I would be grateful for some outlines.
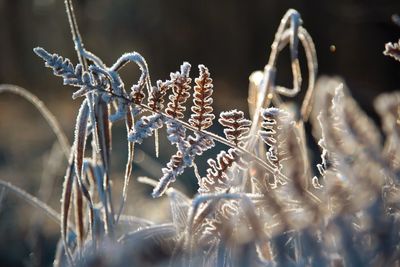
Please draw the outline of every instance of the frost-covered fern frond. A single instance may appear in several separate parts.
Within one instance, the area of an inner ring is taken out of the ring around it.
[[[213,139],[209,136],[204,134],[200,134],[196,133],[194,137],[190,135],[185,142],[186,146],[178,150],[176,154],[171,157],[170,161],[167,165],[167,168],[162,168],[163,175],[160,179],[160,181],[153,191],[153,197],[159,197],[165,192],[168,187],[168,185],[176,180],[176,177],[182,174],[185,168],[193,166],[195,157],[203,154],[203,152],[211,148],[215,145]]]
[[[262,130],[259,131],[259,134],[262,139],[269,147],[267,154],[268,159],[279,167],[280,162],[284,160],[287,156],[287,151],[282,151],[282,147],[284,147],[286,141],[288,128],[287,126],[291,123],[289,113],[283,110],[276,108],[268,108],[262,111],[262,116],[264,120],[262,123]]]
[[[246,135],[249,131],[251,124],[250,120],[244,118],[244,113],[235,109],[230,111],[221,112],[219,120],[220,124],[227,128],[223,130],[227,139],[231,142],[236,146],[242,146],[246,138]]]
[[[186,140],[186,129],[181,123],[174,120],[167,120],[166,124],[167,128],[168,139],[172,145],[176,145],[179,151],[183,151],[188,145],[187,141]]]
[[[160,80],[157,81],[157,86],[153,86],[150,94],[148,100],[150,109],[151,107],[153,111],[160,111],[163,109],[165,100],[164,97],[169,89],[170,89],[171,85],[170,81],[163,82]]]
[[[223,130],[228,141],[232,143],[235,146],[227,151],[222,151],[218,154],[216,161],[210,158],[207,162],[209,166],[206,177],[203,177],[199,183],[199,193],[209,193],[222,192],[231,186],[232,178],[228,173],[230,167],[231,167],[235,164],[241,168],[245,168],[245,159],[237,148],[243,146],[244,142],[247,137],[246,134],[249,132],[251,121],[244,118],[244,112],[236,110],[230,110],[232,111],[221,112],[219,120],[220,124],[227,128]]]
[[[206,129],[212,125],[212,120],[216,117],[212,113],[213,109],[211,105],[213,101],[212,96],[213,90],[213,86],[209,71],[204,65],[199,65],[199,69],[200,73],[198,78],[195,79],[196,86],[194,88],[193,100],[194,106],[191,107],[193,113],[189,119],[189,123],[198,129]]]
[[[170,75],[173,94],[169,98],[170,100],[165,111],[170,117],[180,119],[184,117],[183,113],[187,107],[183,106],[190,96],[189,90],[191,89],[190,82],[191,84],[191,79],[189,76],[191,66],[188,62],[184,62],[181,66],[180,72],[172,73]]]
[[[200,183],[199,193],[209,193],[222,192],[228,189],[231,185],[232,180],[227,172],[232,165],[236,163],[239,167],[244,168],[246,167],[245,163],[236,149],[232,148],[227,151],[222,151],[218,154],[216,160],[210,158],[207,162],[209,166],[207,170],[207,175],[201,179],[201,185]]]
[[[152,135],[155,130],[159,129],[163,126],[164,120],[164,119],[163,115],[156,113],[158,114],[153,114],[148,116],[144,116],[139,119],[135,124],[128,136],[128,141],[136,143],[142,143],[144,139]]]
[[[77,87],[84,87],[85,92],[92,90],[96,88],[96,86],[104,86],[105,80],[104,75],[95,76],[97,78],[95,81],[93,74],[83,70],[83,66],[80,64],[78,64],[74,67],[69,59],[65,59],[57,54],[51,54],[41,47],[34,48],[35,53],[45,61],[46,67],[53,69],[54,75],[62,77],[65,85],[71,85]],[[82,91],[80,90],[73,94],[73,99],[82,95]]]

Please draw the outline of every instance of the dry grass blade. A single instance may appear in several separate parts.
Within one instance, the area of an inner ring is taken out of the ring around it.
[[[127,215],[123,214],[122,213],[119,217],[119,225],[130,225],[138,226],[138,228],[143,228],[149,226],[154,225],[154,222],[141,218],[134,216]]]
[[[315,46],[313,41],[310,35],[304,27],[299,26],[298,31],[298,37],[304,48],[305,53],[307,61],[308,75],[308,84],[307,91],[301,106],[300,112],[304,121],[307,121],[313,105],[313,97],[316,78],[317,78],[318,64]],[[282,50],[287,44],[290,40],[291,34],[291,30],[287,29],[282,35],[282,42],[279,47],[279,50]]]
[[[87,127],[89,116],[89,108],[87,98],[82,102],[77,118],[75,132],[74,148],[75,170],[78,180],[80,181],[79,184],[82,184],[82,179],[84,170],[83,169],[83,160],[86,146],[87,132]]]
[[[99,126],[98,127],[98,134],[100,143],[101,159],[104,168],[107,174],[109,173],[110,158],[111,142],[111,131],[109,119],[109,108],[108,104],[103,101],[100,101],[95,112],[96,114]]]
[[[165,223],[167,224],[153,225],[146,227],[145,231],[136,231],[130,234],[127,234],[121,237],[118,241],[121,242],[126,242],[130,240],[128,239],[137,239],[135,238],[143,239],[152,238],[150,237],[156,236],[160,234],[164,234],[172,236],[176,234],[176,230],[174,225],[170,223]]]
[[[64,243],[64,247],[69,261],[71,265],[73,265],[73,261],[71,252],[68,243],[68,234],[69,222],[68,218],[70,207],[71,201],[72,189],[74,178],[75,173],[74,166],[74,157],[72,152],[69,161],[69,165],[66,172],[64,180],[62,196],[61,201],[62,206],[61,209],[61,222],[62,220],[61,229],[61,236]]]
[[[101,157],[101,161],[104,172],[102,175],[102,189],[105,193],[104,199],[103,197],[102,200],[105,210],[106,224],[106,228],[109,234],[113,236],[114,215],[114,211],[112,203],[111,191],[110,176],[110,168],[109,170],[110,162],[111,140],[111,124],[109,120],[109,108],[108,104],[101,100],[97,108],[96,112],[96,116],[98,116],[98,120],[99,124],[98,129],[98,134],[100,143]]]
[[[299,68],[299,64],[297,58],[297,51],[298,37],[297,33],[300,22],[300,16],[296,10],[290,9],[286,13],[282,19],[277,31],[273,42],[271,46],[271,51],[268,63],[264,69],[263,77],[259,84],[259,89],[254,114],[252,127],[250,131],[250,135],[255,135],[259,128],[259,123],[261,108],[269,106],[275,94],[276,86],[275,87],[276,64],[280,50],[279,48],[282,41],[282,37],[288,25],[291,25],[290,44],[290,50],[292,62],[293,78],[293,88],[292,90],[282,87],[280,91],[293,96],[299,92],[301,83],[301,74]],[[250,147],[255,144],[250,141],[246,147]]]
[[[133,162],[135,150],[134,152],[135,144],[134,142],[128,142],[128,156],[125,170],[124,181],[122,196],[120,207],[119,211],[118,212],[116,220],[116,224],[118,224],[119,218],[123,211],[123,209],[127,199],[127,195],[128,187],[132,171]],[[134,119],[130,111],[130,107],[128,107],[128,111],[125,120],[126,127],[127,131],[127,135],[128,135],[134,124]]]
[[[136,63],[142,72],[140,77],[138,83],[132,86],[132,92],[131,94],[136,103],[141,103],[144,97],[144,95],[142,91],[145,84],[147,86],[147,90],[150,95],[151,88],[151,81],[147,64],[146,60],[137,52],[131,53],[126,53],[119,58],[116,62],[110,69],[114,71],[118,71],[130,62]]]
[[[77,242],[79,254],[79,257],[82,257],[82,250],[84,243],[84,222],[83,205],[83,201],[82,192],[78,182],[75,182],[74,193],[75,200],[74,204],[75,212],[74,216],[75,216],[76,231],[77,235]]]
[[[98,132],[98,122],[95,113],[95,106],[97,105],[98,99],[99,96],[98,96],[94,93],[89,92],[87,95],[89,109],[91,126],[94,128],[91,132],[93,136],[94,143],[93,147],[98,154],[101,153],[100,150]]]
[[[16,186],[8,182],[1,180],[0,181],[0,187],[14,193],[19,197],[26,201],[26,202],[42,211],[51,219],[60,226],[61,224],[60,214],[45,203]],[[71,227],[70,230],[74,230]]]
[[[312,179],[309,175],[309,168],[308,163],[307,156],[302,149],[303,148],[302,143],[305,140],[295,134],[299,131],[292,129],[288,132],[288,139],[285,145],[288,153],[290,157],[287,162],[285,170],[287,172],[287,176],[291,178],[292,183],[291,185],[293,190],[292,197],[297,194],[299,195],[303,203],[303,208],[309,207],[313,214],[315,220],[318,212],[318,207],[314,201],[319,201],[319,199],[312,194],[312,193],[308,191],[308,181]]]
[[[60,125],[55,117],[48,109],[41,100],[31,93],[25,89],[21,87],[15,85],[5,84],[0,84],[0,93],[8,92],[19,95],[34,105],[39,111],[48,123],[55,134],[59,143],[63,151],[66,158],[68,159],[70,151],[70,145],[67,138],[62,129]]]
[[[173,218],[173,222],[176,228],[178,233],[179,233],[185,229],[187,224],[187,219],[188,212],[190,208],[191,203],[191,199],[190,199],[182,193],[176,190],[171,190],[168,194],[170,201],[171,213]]]
[[[293,79],[293,88],[289,89],[282,86],[276,86],[275,90],[280,94],[287,96],[294,96],[300,91],[301,87],[302,80],[299,61],[298,56],[298,48],[299,38],[298,34],[299,28],[301,24],[300,14],[295,10],[289,9],[282,19],[279,27],[275,36],[274,44],[272,45],[272,49],[276,49],[277,53],[275,55],[272,50],[268,64],[272,67],[276,67],[277,58],[280,52],[279,47],[283,37],[285,28],[289,25],[290,31],[290,40],[289,42],[291,59],[291,63]],[[276,45],[276,47],[273,46]]]
[[[78,237],[78,247],[80,254],[82,251],[84,240],[84,226],[83,203],[82,192],[83,184],[82,179],[84,171],[83,160],[85,152],[87,135],[87,129],[90,112],[89,114],[89,110],[88,102],[87,98],[82,102],[77,118],[75,131],[74,152],[74,163],[76,179],[74,195],[75,197],[75,218],[77,230],[76,230]],[[86,192],[85,196],[89,201],[90,204],[91,199],[86,189],[85,192]]]

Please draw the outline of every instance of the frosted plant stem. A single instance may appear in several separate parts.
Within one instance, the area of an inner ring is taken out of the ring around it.
[[[269,107],[269,106],[273,97],[276,92],[289,96],[294,96],[299,92],[301,83],[301,74],[299,69],[298,54],[297,50],[299,38],[298,35],[298,29],[301,23],[300,15],[296,10],[290,9],[286,13],[282,19],[275,36],[275,38],[271,46],[271,53],[267,64],[264,69],[264,76],[259,87],[256,106],[253,119],[252,118],[253,123],[250,131],[250,135],[255,135],[259,128],[261,107]],[[293,89],[289,89],[281,87],[277,87],[275,84],[276,64],[280,50],[280,45],[282,41],[283,35],[288,24],[290,25],[290,51],[292,64],[293,82]],[[255,145],[255,141],[250,141],[245,148],[251,148]]]
[[[72,1],[73,0],[66,0],[64,1],[65,5],[67,14],[70,27],[72,36],[75,46],[75,50],[76,50],[79,62],[83,66],[86,71],[88,67],[86,59],[82,56],[84,50],[81,36],[79,30],[78,26],[74,12]]]
[[[298,37],[301,42],[305,52],[307,62],[308,74],[308,84],[307,91],[301,106],[300,113],[304,122],[308,120],[309,115],[311,111],[314,92],[315,82],[317,76],[318,66],[317,57],[315,48],[314,43],[311,37],[307,31],[304,27],[300,26],[298,30]],[[279,48],[280,52],[286,46],[289,41],[291,33],[289,28],[282,34],[282,39]],[[276,95],[273,97],[279,102],[281,102],[279,97]]]
[[[67,138],[55,116],[51,113],[41,100],[33,94],[21,87],[15,85],[7,84],[0,84],[0,93],[9,92],[21,96],[32,104],[37,108],[49,125],[56,136],[59,143],[67,160],[69,157],[70,149],[70,145]]]
[[[61,215],[45,203],[37,198],[31,195],[22,189],[18,187],[13,185],[12,183],[4,181],[5,180],[0,180],[0,187],[5,188],[10,191],[14,193],[19,197],[24,200],[31,205],[36,208],[43,211],[50,219],[59,225],[61,225],[61,218],[60,220]],[[74,225],[70,222],[68,229],[74,233]]]

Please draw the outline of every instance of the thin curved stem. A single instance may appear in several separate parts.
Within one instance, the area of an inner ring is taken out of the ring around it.
[[[60,220],[61,215],[59,213],[42,201],[28,193],[22,189],[16,186],[9,182],[3,181],[5,180],[0,180],[0,187],[5,188],[11,191],[31,205],[36,208],[43,211],[50,219],[59,225],[61,225],[61,218]],[[68,228],[73,234],[74,232],[74,226],[71,222]]]
[[[264,106],[269,106],[274,95],[278,93],[288,96],[294,96],[299,92],[301,85],[301,74],[298,56],[299,28],[301,25],[301,20],[300,15],[295,9],[289,9],[281,20],[281,22],[278,28],[273,42],[271,46],[271,53],[267,64],[264,69],[264,75],[259,87],[256,106],[253,119],[253,124],[249,133],[254,135],[258,130],[261,108]],[[293,88],[289,89],[275,85],[276,67],[277,60],[280,52],[281,51],[280,46],[282,42],[283,35],[286,30],[288,25],[290,26],[289,30],[290,34],[290,49],[293,78]],[[246,148],[254,147],[255,141],[251,141],[246,144]]]
[[[43,117],[45,119],[56,136],[59,143],[67,160],[69,158],[70,150],[70,145],[67,138],[55,116],[51,113],[42,101],[36,96],[25,89],[19,86],[8,84],[0,84],[0,93],[7,92],[12,93],[18,95],[22,97],[28,101],[36,107]]]
[[[84,68],[86,71],[88,66],[87,63],[86,58],[82,55],[82,51],[84,50],[81,36],[79,30],[78,26],[74,12],[72,1],[73,0],[65,0],[64,2],[66,9],[67,14],[70,27],[73,40],[75,45],[75,49],[77,53],[78,59],[80,63]]]
[[[306,57],[307,62],[308,74],[308,84],[306,94],[303,101],[301,106],[300,113],[303,119],[303,121],[307,121],[311,111],[311,107],[313,99],[313,93],[315,85],[315,81],[317,76],[318,66],[317,57],[315,48],[314,43],[310,35],[304,27],[300,26],[298,30],[298,37],[304,49]],[[281,43],[278,50],[282,50],[287,44],[289,40],[291,34],[290,29],[287,29],[282,35]],[[276,93],[273,97],[277,99],[279,103],[279,98]]]
[[[297,46],[298,40],[296,42],[297,34],[297,29],[300,25],[301,21],[300,15],[297,11],[293,9],[289,9],[281,20],[281,22],[278,28],[273,42],[271,46],[271,51],[268,63],[269,66],[276,66],[278,56],[280,51],[278,48],[281,42],[282,36],[286,27],[290,22],[291,26],[291,31],[293,34],[291,37],[291,56],[292,60],[296,58],[298,54],[293,50],[297,50]]]

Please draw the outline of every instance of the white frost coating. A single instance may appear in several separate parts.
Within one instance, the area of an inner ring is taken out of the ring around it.
[[[129,133],[128,137],[128,141],[141,144],[145,138],[149,137],[153,134],[154,130],[161,128],[163,125],[164,118],[163,115],[159,114],[153,114],[148,116],[144,116],[138,120],[135,124],[134,129]]]

